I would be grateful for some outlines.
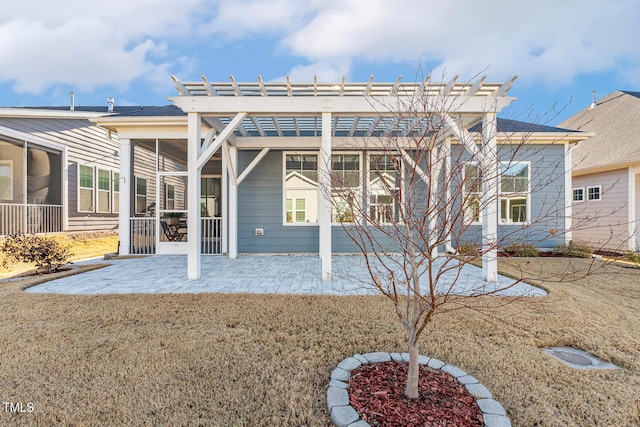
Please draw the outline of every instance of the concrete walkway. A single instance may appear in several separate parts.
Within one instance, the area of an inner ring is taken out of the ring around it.
[[[320,258],[316,255],[252,255],[240,256],[234,260],[224,256],[203,256],[201,280],[186,280],[187,256],[154,256],[107,261],[111,266],[55,280],[29,288],[25,292],[39,293],[86,294],[167,293],[261,293],[349,295],[378,293],[372,286],[362,255],[336,255],[332,256],[333,278],[332,283],[322,283],[320,275]],[[497,284],[488,284],[482,281],[481,269],[468,265],[463,266],[452,292],[459,294],[485,293],[511,286],[514,280],[500,276]],[[527,296],[541,296],[547,294],[543,290],[523,283],[519,283],[507,289],[501,290],[498,295]],[[443,276],[441,292],[448,288],[458,271],[457,267]]]

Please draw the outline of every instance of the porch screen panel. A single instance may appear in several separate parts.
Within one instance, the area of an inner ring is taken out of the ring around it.
[[[0,160],[0,201],[9,201],[13,200],[13,165],[12,161],[4,160]]]
[[[62,156],[60,152],[35,146],[29,143],[27,151],[27,199],[29,203],[51,205],[62,205]]]
[[[285,223],[290,224],[304,224],[317,223],[318,219],[318,158],[317,154],[285,154],[285,175],[284,177],[285,187],[284,191],[285,195],[284,211]]]
[[[6,141],[0,141],[0,203],[22,203],[24,196],[24,172],[25,174],[23,157],[24,151],[24,144],[15,143]]]

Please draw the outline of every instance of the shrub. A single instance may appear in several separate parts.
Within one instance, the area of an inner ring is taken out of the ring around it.
[[[519,245],[511,245],[503,248],[502,251],[507,254],[514,257],[535,257],[539,256],[539,251],[534,245],[530,244],[521,244]]]
[[[567,244],[560,244],[555,247],[554,251],[568,257],[591,258],[594,252],[594,248],[588,243],[583,241],[578,241],[572,240]]]
[[[459,245],[457,249],[459,255],[471,257],[476,257],[481,255],[481,250],[479,246],[475,244],[468,242],[464,242]]]
[[[640,252],[629,252],[625,254],[625,255],[628,261],[634,262],[636,263],[640,263]]]
[[[38,271],[46,272],[57,271],[63,266],[68,263],[71,254],[69,250],[69,246],[64,246],[59,243],[53,238],[36,235],[29,235],[17,234],[6,237],[0,246],[4,255],[2,262],[3,267],[7,267],[11,264],[17,262],[33,263]]]

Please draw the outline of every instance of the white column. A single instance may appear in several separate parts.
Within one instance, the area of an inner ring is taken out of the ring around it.
[[[229,176],[229,189],[228,208],[229,206],[228,219],[229,228],[228,257],[231,259],[237,259],[237,217],[238,213],[237,208],[237,195],[238,193],[236,177],[238,168],[237,147],[233,146],[229,146],[228,149],[229,157],[227,160],[229,166],[228,173],[234,176]]]
[[[198,154],[201,142],[201,115],[198,113],[188,113],[188,182],[187,187],[188,191],[187,200],[188,215],[187,232],[188,253],[187,268],[187,276],[188,280],[196,280],[200,278],[201,274],[201,226],[200,215],[201,171],[198,167]]]
[[[572,147],[567,143],[565,146],[565,157],[564,168],[565,178],[564,182],[565,188],[565,210],[564,214],[565,218],[564,241],[567,245],[572,239],[572,197],[573,199],[571,174],[572,168]]]
[[[322,138],[320,155],[318,163],[319,175],[318,173],[319,193],[318,219],[319,225],[319,247],[321,263],[322,281],[331,281],[332,275],[331,257],[332,253],[331,227],[331,182],[330,178],[331,168],[331,112],[322,112]]]
[[[492,112],[484,113],[482,128],[482,157],[483,187],[482,204],[484,207],[482,211],[482,261],[483,279],[488,282],[497,282],[497,225],[498,221],[497,210],[499,200],[498,197],[498,171],[499,164],[497,156],[496,125],[496,114]]]
[[[131,196],[134,183],[131,178],[132,176],[132,152],[130,139],[120,139],[119,162],[120,160],[119,175],[120,182],[119,211],[119,248],[118,253],[121,255],[129,255],[131,230],[130,229],[131,205]]]
[[[221,231],[221,246],[222,253],[228,253],[228,188],[227,165],[227,155],[226,150],[222,149],[221,152],[221,166],[222,170],[221,185],[221,214],[222,218]]]

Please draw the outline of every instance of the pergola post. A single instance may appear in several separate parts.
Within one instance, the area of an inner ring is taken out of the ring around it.
[[[319,226],[319,248],[321,263],[322,281],[329,282],[332,278],[331,254],[332,256],[331,221],[331,154],[332,150],[331,145],[331,112],[322,112],[322,137],[320,155],[318,164],[319,202],[318,218]]]
[[[119,255],[129,255],[130,251],[131,241],[130,219],[131,213],[131,198],[132,188],[134,184],[131,179],[132,173],[132,159],[131,140],[123,138],[119,140],[120,144],[119,158],[120,162],[119,173],[119,177],[122,181],[120,186],[119,209],[119,246],[118,251]]]
[[[487,282],[496,282],[498,277],[497,272],[497,209],[499,200],[498,195],[498,180],[499,168],[497,152],[497,134],[496,116],[495,112],[488,112],[484,114],[482,125],[482,171],[485,175],[483,181],[482,208],[482,263],[483,279]]]
[[[229,176],[228,207],[228,226],[229,224],[228,235],[229,239],[228,246],[228,257],[231,259],[237,259],[237,234],[238,212],[237,197],[238,199],[238,184],[236,179],[238,163],[238,158],[237,147],[228,145],[225,141],[226,147],[225,151],[228,156],[226,160],[227,168],[227,172]]]
[[[201,232],[200,209],[201,179],[201,167],[198,166],[198,157],[201,141],[201,115],[198,113],[188,113],[188,181],[187,185],[188,191],[187,203],[188,211],[187,237],[188,249],[187,276],[188,280],[196,280],[200,278],[201,272]]]

